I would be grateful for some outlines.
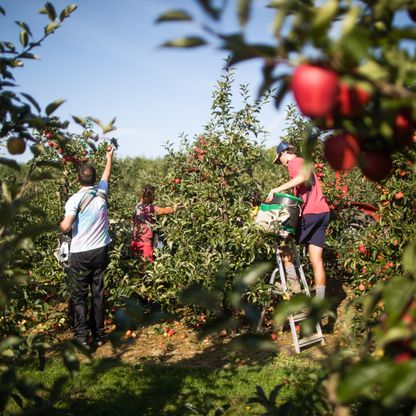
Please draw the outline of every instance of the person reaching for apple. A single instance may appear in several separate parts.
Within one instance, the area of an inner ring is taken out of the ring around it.
[[[109,245],[112,241],[109,232],[107,194],[112,169],[114,148],[109,146],[106,153],[106,163],[100,182],[96,185],[96,168],[89,164],[84,164],[79,167],[78,172],[79,191],[70,197],[66,203],[64,217],[60,224],[61,232],[72,234],[69,259],[68,276],[70,296],[70,307],[72,311],[74,338],[86,348],[90,347],[88,343],[89,335],[92,335],[92,344],[94,348],[102,345],[104,341],[104,275],[109,262]],[[88,293],[91,289],[92,294],[90,316],[88,312]]]
[[[272,201],[274,194],[293,188],[295,195],[303,200],[303,205],[301,211],[301,217],[296,232],[296,239],[297,243],[308,245],[308,251],[313,270],[315,283],[315,293],[317,298],[325,298],[326,280],[326,276],[323,259],[323,252],[326,230],[329,223],[330,215],[330,209],[322,192],[319,180],[315,173],[304,166],[304,159],[296,155],[295,147],[286,142],[281,142],[276,148],[276,157],[273,163],[285,166],[288,170],[290,180],[275,188],[271,189],[266,199],[266,203]],[[293,262],[293,258],[290,252],[282,248],[282,256],[289,283],[292,283],[292,291],[296,292],[300,292],[300,286]]]
[[[153,262],[153,253],[154,249],[157,245],[157,234],[154,228],[157,215],[166,215],[174,213],[181,205],[175,205],[172,207],[160,207],[153,204],[155,197],[155,188],[151,185],[144,185],[140,194],[140,201],[134,209],[133,220],[133,238],[131,242],[130,247],[133,257],[142,257],[150,262]]]

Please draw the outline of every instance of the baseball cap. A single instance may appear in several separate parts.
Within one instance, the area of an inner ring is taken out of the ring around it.
[[[286,142],[280,142],[276,147],[276,157],[273,162],[275,164],[279,162],[279,158],[281,153],[290,147],[290,144]]]

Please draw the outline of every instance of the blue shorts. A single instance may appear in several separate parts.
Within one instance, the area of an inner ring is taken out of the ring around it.
[[[296,231],[296,241],[301,244],[312,244],[319,247],[324,247],[326,229],[329,223],[330,217],[330,212],[314,214],[306,214],[301,217],[298,225]]]

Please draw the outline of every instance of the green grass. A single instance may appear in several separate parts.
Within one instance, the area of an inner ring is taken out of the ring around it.
[[[65,415],[112,415],[116,416],[131,415],[181,415],[194,414],[184,405],[191,404],[203,414],[214,414],[214,410],[227,402],[231,406],[226,415],[261,415],[264,408],[256,404],[248,405],[247,399],[255,395],[257,385],[261,385],[267,395],[278,384],[285,384],[278,398],[279,403],[295,398],[301,406],[306,405],[315,386],[319,367],[302,355],[293,357],[278,355],[271,361],[263,365],[247,366],[235,366],[227,370],[204,367],[193,368],[176,365],[154,364],[127,365],[113,362],[109,359],[82,364],[80,370],[73,379],[69,378],[60,397],[54,406],[54,410],[48,409],[48,414]],[[33,367],[22,369],[21,373],[50,388],[57,378],[68,374],[60,359],[49,360],[44,372],[38,371]],[[20,412],[17,406],[10,402],[6,414],[12,415]]]

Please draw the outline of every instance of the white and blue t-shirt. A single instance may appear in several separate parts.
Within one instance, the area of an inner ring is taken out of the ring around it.
[[[103,247],[109,244],[111,241],[108,228],[108,212],[106,199],[99,196],[99,193],[108,195],[108,182],[102,179],[98,185],[97,197],[96,195],[82,212],[79,212],[72,226],[72,238],[70,251],[73,253],[83,252]],[[69,198],[65,206],[65,216],[76,216],[81,201],[86,194],[92,190],[94,186],[88,186],[83,188]]]

